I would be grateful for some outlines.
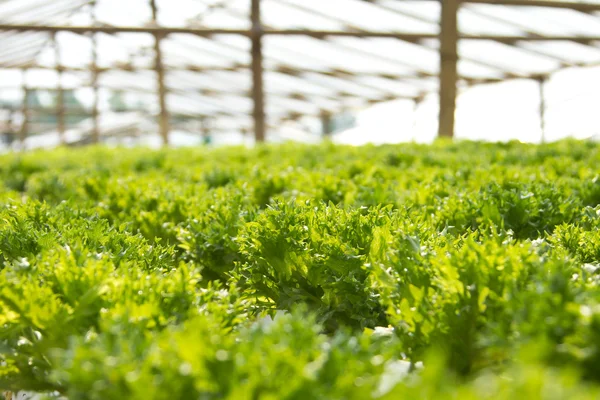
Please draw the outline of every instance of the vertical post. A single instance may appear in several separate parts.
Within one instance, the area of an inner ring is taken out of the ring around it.
[[[61,145],[65,145],[65,115],[64,92],[62,85],[63,69],[61,61],[61,57],[60,48],[57,40],[56,39],[56,33],[53,33],[52,40],[55,52],[55,62],[56,70],[58,75],[57,92],[57,102],[56,107],[57,125],[57,129]]]
[[[417,136],[418,118],[418,111],[420,104],[423,102],[424,98],[422,95],[413,99],[413,110],[412,114],[413,118],[412,125],[413,136],[413,140],[415,140]]]
[[[540,119],[541,137],[541,143],[545,143],[546,139],[546,94],[545,92],[547,80],[548,78],[545,76],[541,76],[537,79],[539,90],[540,102],[539,115]]]
[[[202,116],[200,119],[200,126],[202,138],[203,140],[203,144],[206,145],[210,144],[212,140],[211,135],[211,125],[209,120],[207,116]]]
[[[27,69],[23,69],[22,86],[23,98],[21,111],[22,117],[21,128],[20,126],[19,137],[20,147],[22,151],[25,145],[25,141],[28,133],[29,111],[29,101],[30,92],[27,86],[27,82],[26,78],[27,74]]]
[[[251,0],[252,48],[252,58],[253,96],[254,108],[253,112],[255,140],[257,142],[265,142],[266,130],[264,106],[263,71],[262,38],[262,29],[260,9],[260,0]]]
[[[159,126],[160,134],[162,138],[164,146],[168,146],[169,142],[170,123],[168,110],[166,100],[167,90],[165,84],[165,76],[161,46],[161,40],[165,34],[157,32],[154,36],[155,36],[154,48],[155,52],[155,68],[157,76],[158,92],[158,97],[160,110],[159,119]],[[158,10],[155,0],[150,0],[150,4],[152,11],[152,22],[157,24]]]
[[[332,116],[330,112],[326,110],[322,110],[320,114],[322,133],[323,137],[329,137],[333,132]]]
[[[7,128],[7,132],[9,136],[9,140],[12,142],[12,140],[14,140],[14,113],[15,109],[11,106],[8,110],[9,114],[8,113]]]
[[[6,110],[8,111],[8,117],[6,123],[6,127],[0,134],[2,136],[1,140],[5,142],[6,145],[10,146],[14,141],[15,136],[14,121],[14,108],[11,106],[7,106]]]
[[[441,6],[440,55],[440,85],[439,102],[440,108],[438,137],[454,137],[458,71],[457,67],[458,59],[458,40],[459,36],[458,27],[458,13],[460,0],[442,0]]]
[[[99,94],[98,79],[99,75],[98,66],[97,38],[96,33],[91,32],[92,58],[92,86],[93,94],[92,117],[92,143],[97,144],[100,138],[99,119]],[[96,17],[95,12],[96,2],[95,0],[90,3],[90,11],[92,24],[96,26]]]

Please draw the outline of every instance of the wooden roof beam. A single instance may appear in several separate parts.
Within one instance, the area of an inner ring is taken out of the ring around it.
[[[578,3],[566,1],[554,0],[556,1],[542,0],[459,0],[463,3],[484,4],[512,6],[542,7],[553,8],[559,8],[568,9],[585,12],[600,11],[600,3],[584,3],[582,2]]]
[[[253,34],[248,30],[226,29],[209,29],[162,27],[86,26],[65,26],[31,25],[0,24],[0,31],[8,31],[23,32],[27,31],[42,32],[69,32],[82,34],[91,32],[112,34],[123,33],[142,33],[158,35],[181,34],[188,34],[206,37],[217,35],[233,35],[249,37]],[[428,39],[438,39],[438,34],[422,33],[380,32],[368,32],[321,30],[285,29],[278,30],[274,29],[263,30],[262,35],[285,36],[306,36],[318,38],[335,37],[392,38],[408,41],[418,41]],[[462,40],[489,40],[507,43],[512,43],[520,41],[559,41],[588,42],[600,41],[600,35],[586,36],[579,35],[575,36],[565,35],[543,36],[513,35],[463,35],[458,36]],[[482,1],[480,0],[468,0],[472,1]]]

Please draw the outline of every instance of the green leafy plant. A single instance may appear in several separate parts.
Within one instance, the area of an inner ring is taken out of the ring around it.
[[[565,141],[540,146],[512,142],[501,144],[466,142],[361,147],[284,145],[247,148],[165,150],[89,148],[1,155],[0,168],[0,390],[30,390],[70,399],[409,399],[595,399],[600,397],[600,193],[597,166],[600,162],[600,146],[592,143]]]

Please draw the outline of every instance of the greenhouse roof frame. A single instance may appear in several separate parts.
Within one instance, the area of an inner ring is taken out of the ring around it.
[[[141,24],[110,24],[95,17],[96,5],[104,0],[57,0],[51,8],[39,0],[28,0],[32,7],[19,7],[18,0],[1,0],[0,5],[0,69],[54,70],[59,74],[91,72],[90,84],[96,95],[91,117],[98,119],[98,91],[103,85],[100,78],[112,72],[155,71],[155,88],[161,137],[167,145],[170,128],[170,114],[187,114],[200,118],[245,116],[253,119],[252,126],[246,126],[247,117],[240,126],[247,130],[253,130],[256,141],[265,141],[267,128],[306,114],[325,119],[343,108],[343,99],[364,99],[368,104],[396,99],[411,99],[417,103],[429,94],[437,91],[440,101],[439,136],[453,136],[458,83],[471,85],[517,79],[533,79],[543,84],[547,78],[564,67],[600,65],[600,1],[510,0],[346,0],[347,7],[428,28],[421,31],[413,29],[375,29],[364,27],[363,21],[338,15],[313,1],[283,0],[247,0],[245,9],[228,5],[242,1],[195,0],[206,7],[203,17],[217,11],[238,21],[247,21],[244,27],[222,27],[192,21],[181,26],[170,26],[160,22],[159,0],[146,0],[150,11],[149,19]],[[147,34],[153,37],[153,63],[142,66],[134,60],[99,66],[96,39],[98,35]],[[37,56],[62,31],[82,35],[92,39],[94,59],[85,66],[67,65],[60,60],[59,44],[55,44],[56,52],[54,65],[40,63]],[[514,55],[543,64],[539,69],[528,65],[511,68],[462,45],[478,43],[489,46],[495,43],[499,52],[512,50]],[[273,16],[275,7],[289,9],[335,27],[330,29],[278,26]],[[343,54],[358,60],[367,58],[380,65],[352,69],[328,64],[332,60],[316,55],[317,50],[325,54]],[[570,11],[569,18],[591,28],[584,34],[575,23],[558,32],[543,21],[553,16],[547,10]],[[214,110],[198,113],[171,109],[168,99],[173,94],[190,102],[211,104]],[[568,43],[575,50],[586,52],[585,60],[575,60],[567,54],[550,52],[543,44]],[[169,48],[165,43],[209,56],[218,61],[211,64],[197,59],[182,61],[182,53]],[[379,49],[409,49],[422,52],[416,61],[368,48],[371,43]],[[468,20],[480,19],[496,25],[500,31],[514,31],[519,33],[492,33],[470,28]],[[297,51],[284,46],[272,46],[271,38],[282,40],[294,37],[307,46]],[[218,102],[233,99],[241,104],[250,98],[252,105],[247,111],[229,110]],[[192,87],[194,79],[185,79],[185,74],[205,74],[215,87]],[[58,85],[58,133],[64,133],[65,127],[59,116],[66,114],[60,98],[63,88]],[[72,23],[70,17],[87,9],[92,18],[89,24]],[[271,90],[270,82],[283,79],[292,89],[278,93]],[[248,47],[224,44],[223,37],[246,38]],[[322,67],[295,65],[291,55],[309,60]],[[491,15],[486,7],[496,7],[507,15]],[[99,141],[99,129],[96,122],[92,141]],[[530,18],[514,18],[522,9]],[[238,87],[226,84],[236,79],[244,84]],[[438,13],[424,12],[426,3]],[[27,130],[25,121],[20,133],[23,140]],[[22,89],[25,97],[30,89],[24,84]],[[196,38],[185,41],[179,38],[186,35]],[[23,101],[23,113],[27,114],[27,104]],[[204,48],[210,40],[214,49]]]

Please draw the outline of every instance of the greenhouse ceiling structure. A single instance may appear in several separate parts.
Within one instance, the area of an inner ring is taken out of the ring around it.
[[[23,116],[16,134],[22,140],[29,134],[29,121],[38,106],[27,99],[36,89],[56,93],[52,104],[58,135],[64,135],[71,114],[83,111],[68,109],[69,93],[83,89],[91,100],[88,113],[92,121],[91,141],[97,142],[102,135],[100,102],[104,90],[138,93],[149,113],[156,116],[163,143],[169,143],[169,133],[178,120],[196,121],[203,131],[237,130],[254,134],[256,141],[263,141],[273,127],[308,116],[320,119],[326,128],[331,117],[351,106],[363,106],[400,98],[418,103],[433,92],[439,96],[439,136],[453,136],[457,91],[473,85],[517,79],[537,80],[543,93],[544,81],[563,68],[600,65],[600,0],[573,1],[559,0],[82,0],[0,0],[0,70],[19,71],[23,79],[0,82],[0,101],[3,91],[19,90],[20,103],[0,106]],[[28,77],[33,74],[44,77],[33,84]]]

